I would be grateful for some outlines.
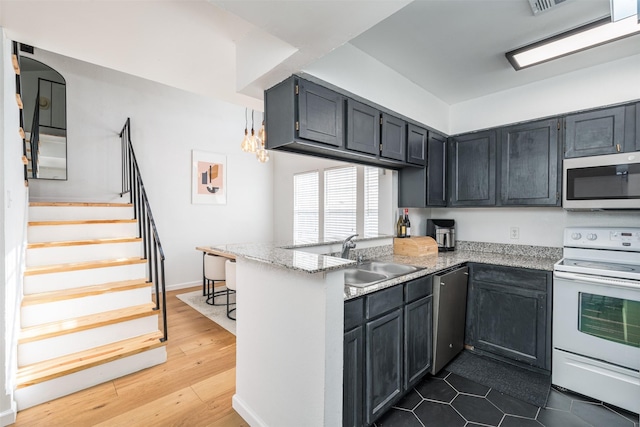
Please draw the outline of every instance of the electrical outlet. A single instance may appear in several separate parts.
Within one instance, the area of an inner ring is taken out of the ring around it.
[[[510,227],[510,238],[515,240],[519,239],[519,227]]]

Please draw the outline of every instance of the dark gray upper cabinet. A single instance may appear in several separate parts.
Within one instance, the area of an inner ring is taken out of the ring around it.
[[[443,136],[430,131],[428,140],[427,193],[427,206],[447,206],[447,178],[447,139]]]
[[[300,79],[298,83],[298,111],[299,129],[298,133],[299,137],[309,140],[331,145],[337,147],[343,147],[344,141],[344,136],[343,132],[344,124],[344,115],[343,111],[344,99],[341,95],[317,84]]]
[[[481,132],[459,136],[452,139],[449,150],[449,182],[450,206],[491,206],[496,204],[496,130],[490,130]]]
[[[635,128],[636,105],[627,105],[595,110],[566,116],[565,123],[565,158],[610,154],[628,151],[635,151],[638,147],[638,141]]]
[[[426,165],[427,159],[427,146],[428,130],[410,123],[407,126],[407,162],[422,166]]]
[[[347,149],[375,155],[379,153],[380,127],[380,111],[370,106],[351,99],[347,99]]]
[[[386,113],[382,113],[381,118],[381,156],[387,158],[404,162],[406,159],[406,122],[396,117],[390,115]]]
[[[560,206],[561,176],[561,159],[559,139],[560,119],[551,119],[507,127],[500,130],[501,165],[501,205],[538,206]]]
[[[447,142],[446,138],[433,132],[429,132],[427,144],[427,166],[424,168],[405,168],[400,170],[398,176],[398,196],[399,206],[404,207],[414,207],[447,206],[446,176],[447,170],[446,164],[447,158]]]
[[[473,346],[474,350],[486,355],[515,362],[523,366],[550,371],[551,365],[551,272],[480,264],[470,264],[470,271],[465,340],[466,345]]]

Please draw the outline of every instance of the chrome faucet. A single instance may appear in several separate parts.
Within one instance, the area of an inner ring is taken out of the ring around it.
[[[356,243],[351,240],[352,239],[357,236],[358,236],[358,234],[354,234],[343,240],[342,247],[341,257],[345,259],[349,259],[349,253],[350,249],[354,249],[356,247]]]

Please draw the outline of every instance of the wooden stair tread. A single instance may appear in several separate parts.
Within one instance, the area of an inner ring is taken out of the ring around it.
[[[86,369],[146,351],[166,345],[165,342],[159,341],[163,336],[160,331],[94,348],[80,352],[17,368],[17,388],[22,388],[71,374]]]
[[[24,276],[29,276],[54,273],[74,271],[100,268],[121,266],[125,265],[140,264],[146,263],[147,259],[136,257],[131,258],[123,258],[104,260],[72,263],[52,265],[48,265],[28,267],[25,269]]]
[[[114,292],[124,291],[134,289],[154,286],[152,282],[147,282],[145,277],[139,279],[111,282],[98,285],[94,285],[61,290],[24,295],[22,301],[22,307],[26,306],[49,303],[53,302],[98,295]]]
[[[30,202],[29,205],[31,207],[121,207],[131,207],[134,205],[130,203],[113,203],[91,202]]]
[[[117,238],[105,238],[101,239],[79,240],[64,241],[44,242],[40,242],[28,243],[27,249],[33,249],[53,247],[78,246],[85,245],[104,244],[121,243],[136,242],[140,242],[143,240],[139,237],[119,237]]]
[[[106,224],[129,223],[135,223],[138,221],[135,219],[93,219],[89,220],[60,220],[38,221],[31,221],[27,224],[30,226],[53,226],[76,225],[80,225],[87,224],[85,225]]]
[[[72,333],[127,321],[157,314],[154,303],[150,302],[145,304],[88,315],[24,328],[20,331],[19,344],[31,342]]]

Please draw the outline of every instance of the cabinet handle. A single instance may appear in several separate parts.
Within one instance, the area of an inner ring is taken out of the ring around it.
[[[620,144],[616,144],[617,153],[618,152],[622,151],[621,150],[621,148]]]

